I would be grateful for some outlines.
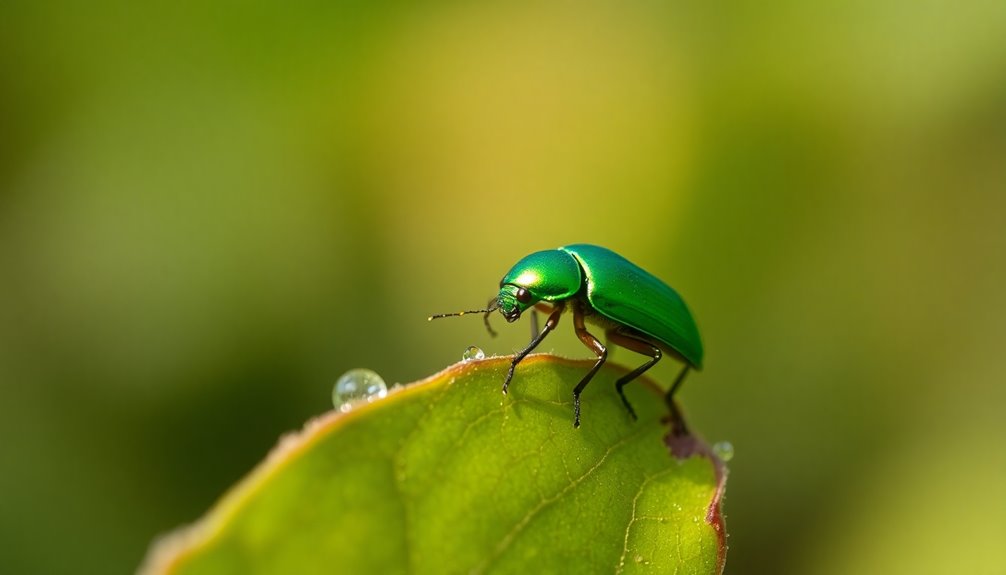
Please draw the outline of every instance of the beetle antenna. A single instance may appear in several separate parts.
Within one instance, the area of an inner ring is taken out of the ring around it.
[[[491,313],[499,309],[499,304],[498,297],[493,297],[488,303],[486,309],[473,310],[469,310],[451,313],[437,314],[428,317],[428,321],[430,321],[446,317],[461,316],[468,314],[480,313],[484,314],[484,322],[487,330],[493,338],[498,334],[492,329],[489,320]]]
[[[495,310],[487,309],[482,309],[478,310],[469,310],[451,313],[436,314],[428,317],[428,321],[441,318],[457,316],[461,316],[469,314],[482,313],[490,313]]]

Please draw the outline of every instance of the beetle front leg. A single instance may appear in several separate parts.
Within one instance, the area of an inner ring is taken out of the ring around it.
[[[531,340],[533,341],[539,333],[539,325],[537,312],[541,312],[546,314],[550,314],[554,311],[555,307],[546,305],[542,303],[538,303],[533,307],[529,309],[530,313]]]
[[[547,335],[557,326],[559,318],[563,310],[563,305],[556,305],[546,322],[544,327],[540,333],[532,340],[528,346],[515,356],[511,363],[510,367],[502,387],[502,393],[507,395],[507,390],[514,373],[517,364],[525,358],[532,350],[536,348]]]

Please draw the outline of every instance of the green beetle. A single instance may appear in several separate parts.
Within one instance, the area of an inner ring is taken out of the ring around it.
[[[580,394],[607,359],[607,348],[585,328],[585,320],[604,328],[609,342],[650,357],[648,361],[616,381],[616,390],[632,417],[636,415],[623,390],[624,386],[655,365],[666,351],[686,364],[664,397],[675,416],[677,411],[672,398],[690,369],[702,369],[703,349],[698,330],[690,312],[677,292],[657,278],[611,250],[590,244],[574,244],[556,249],[535,252],[518,261],[501,281],[499,294],[490,301],[486,309],[434,315],[429,319],[483,312],[487,329],[494,335],[488,320],[491,313],[497,310],[510,322],[517,321],[525,311],[538,309],[549,314],[542,331],[534,333],[532,341],[512,361],[502,388],[505,395],[518,364],[554,330],[562,313],[568,308],[572,310],[575,331],[579,339],[596,354],[598,360],[573,390],[575,427],[580,424]],[[678,416],[679,431],[685,432]]]

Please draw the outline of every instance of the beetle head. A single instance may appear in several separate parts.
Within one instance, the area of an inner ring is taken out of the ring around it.
[[[498,306],[501,313],[508,322],[514,322],[529,308],[534,306],[541,299],[534,296],[530,290],[513,284],[502,284],[497,300]]]
[[[503,278],[500,283],[500,290],[497,296],[490,300],[485,309],[433,315],[430,319],[478,313],[484,314],[484,321],[487,329],[491,335],[496,335],[489,323],[489,315],[497,309],[508,322],[513,322],[520,318],[521,314],[541,301],[556,302],[575,296],[582,286],[583,278],[580,266],[572,255],[560,249],[535,252],[519,260]]]

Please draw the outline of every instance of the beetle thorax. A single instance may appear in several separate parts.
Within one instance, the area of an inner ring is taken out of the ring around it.
[[[513,321],[519,317],[522,312],[541,301],[552,302],[562,301],[575,296],[581,291],[583,276],[579,263],[569,254],[560,250],[546,250],[531,254],[518,261],[504,277],[501,282],[498,302],[501,312],[508,321]]]

